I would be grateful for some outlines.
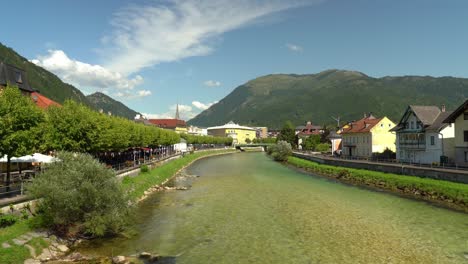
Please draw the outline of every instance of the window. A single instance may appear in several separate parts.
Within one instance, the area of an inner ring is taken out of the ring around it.
[[[432,136],[430,138],[430,143],[432,146],[435,145],[435,138],[436,137]]]
[[[464,120],[468,120],[468,112],[465,112],[464,115]]]
[[[464,142],[468,142],[468,131],[465,130],[464,133]]]
[[[22,79],[21,72],[17,72],[19,71],[15,72],[15,74],[16,82],[21,84],[23,82]]]
[[[465,151],[464,153],[465,155],[464,154],[465,160],[465,162],[468,162],[468,152]]]
[[[411,121],[411,129],[414,129],[414,121]]]

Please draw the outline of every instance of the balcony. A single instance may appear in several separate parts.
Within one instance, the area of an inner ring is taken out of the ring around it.
[[[420,150],[424,150],[426,149],[426,145],[425,141],[400,141],[398,145],[400,149],[401,148],[409,149]]]

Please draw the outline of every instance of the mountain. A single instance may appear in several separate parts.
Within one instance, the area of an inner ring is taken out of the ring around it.
[[[131,119],[133,119],[137,113],[123,104],[101,93],[97,93],[87,96],[84,95],[80,90],[69,84],[65,83],[52,73],[32,63],[20,55],[12,49],[0,43],[0,61],[13,65],[24,70],[25,70],[27,77],[32,88],[38,91],[45,96],[61,104],[66,100],[69,99],[82,103],[96,110],[102,109],[107,112],[110,111],[115,115]]]
[[[113,99],[105,94],[98,92],[92,94],[87,96],[87,98],[92,105],[97,109],[102,109],[105,113],[110,112],[115,115],[129,119],[133,120],[138,113],[139,113],[129,108],[122,103]]]
[[[75,101],[80,102],[89,106],[89,103],[84,94],[72,85],[62,82],[56,75],[32,63],[20,55],[12,49],[0,43],[0,61],[13,65],[26,71],[27,77],[32,88],[40,91],[40,93],[57,102],[62,103],[67,99],[71,99]]]
[[[446,105],[448,110],[456,109],[468,96],[468,79],[449,77],[411,76],[374,78],[358,71],[328,70],[315,74],[300,75],[288,74],[277,74],[264,76],[250,81],[236,88],[227,96],[189,121],[190,125],[205,126],[221,125],[231,120],[237,123],[254,126],[267,126],[273,128],[279,128],[288,120],[297,125],[310,121],[316,124],[336,124],[332,117],[340,117],[343,122],[360,119],[365,112],[371,112],[376,116],[386,116],[397,122],[405,110],[407,105]]]

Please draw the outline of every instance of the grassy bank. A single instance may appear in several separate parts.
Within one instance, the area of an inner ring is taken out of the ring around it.
[[[437,202],[452,208],[468,212],[468,185],[466,184],[423,178],[386,173],[359,169],[346,168],[320,164],[295,157],[289,157],[287,163],[296,167],[309,171],[335,178],[348,183],[382,189],[407,195],[421,199]]]
[[[124,188],[130,191],[131,198],[135,200],[143,196],[146,191],[155,185],[159,185],[174,175],[180,170],[194,161],[198,159],[203,157],[227,153],[232,153],[236,151],[232,149],[226,150],[218,150],[198,152],[184,156],[184,157],[173,160],[147,172],[138,174],[140,175],[133,177],[126,176],[122,181],[122,184]]]

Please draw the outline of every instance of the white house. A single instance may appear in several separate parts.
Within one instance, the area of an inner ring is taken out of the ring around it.
[[[452,113],[445,111],[445,106],[440,109],[436,106],[416,106],[410,105],[407,108],[398,125],[391,130],[396,133],[396,159],[405,162],[420,163],[425,164],[453,162],[454,154],[454,125],[442,122]]]
[[[468,100],[467,100],[447,117],[444,121],[444,123],[449,123],[449,124],[453,123],[455,128],[455,140],[454,149],[455,155],[454,159],[456,164],[459,166],[463,166],[468,167]]]

